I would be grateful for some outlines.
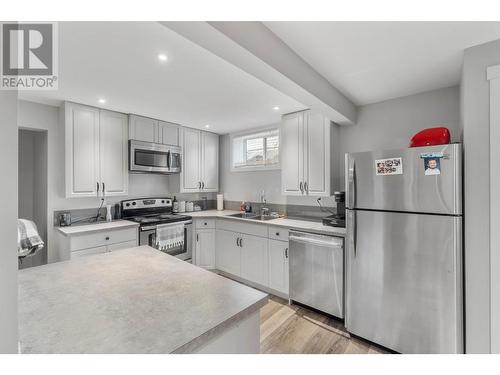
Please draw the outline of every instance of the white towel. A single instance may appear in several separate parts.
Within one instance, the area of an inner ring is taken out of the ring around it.
[[[44,247],[44,243],[39,234],[36,225],[33,221],[22,219],[18,219],[18,226],[17,224],[18,232],[18,258],[25,258],[23,257],[34,255],[36,252]]]
[[[160,250],[168,253],[170,250],[184,247],[184,224],[165,224],[163,225],[158,225],[156,232],[156,248]]]

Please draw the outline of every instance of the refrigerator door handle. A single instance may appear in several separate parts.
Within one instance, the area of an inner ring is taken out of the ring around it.
[[[356,179],[355,160],[349,157],[349,154],[346,154],[346,164],[347,172],[346,170],[347,188],[347,200],[348,208],[355,208],[356,200]]]
[[[353,247],[354,257],[356,257],[357,251],[357,213],[354,209],[353,214]]]

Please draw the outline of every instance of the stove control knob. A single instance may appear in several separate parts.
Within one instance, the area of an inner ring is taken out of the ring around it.
[[[129,207],[130,205],[130,203],[126,203],[126,207]]]
[[[136,202],[132,202],[132,205],[135,206],[136,204]]]
[[[162,200],[161,203],[165,203],[165,200]]]

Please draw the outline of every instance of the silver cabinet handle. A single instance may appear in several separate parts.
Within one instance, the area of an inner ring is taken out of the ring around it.
[[[288,248],[285,248],[285,258],[288,259]]]
[[[99,196],[100,185],[99,182],[96,182],[96,196]]]
[[[205,185],[203,181],[202,183],[202,188],[203,190]]]
[[[239,237],[237,237],[236,240],[236,245],[239,246]]]
[[[244,238],[240,238],[240,247],[243,247],[243,241],[242,243],[243,239]]]
[[[102,185],[102,189],[103,199],[105,196],[105,184],[103,181]]]
[[[199,234],[196,234],[196,241],[199,242]]]
[[[198,188],[201,189],[201,182],[198,182]]]
[[[304,189],[305,193],[308,193],[308,186],[307,182],[304,182]]]
[[[299,188],[302,194],[303,192],[303,183],[302,180],[299,184]]]

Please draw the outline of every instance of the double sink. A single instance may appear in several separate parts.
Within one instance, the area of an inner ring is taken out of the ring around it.
[[[237,213],[235,214],[228,215],[228,216],[246,219],[264,221],[272,220],[278,218],[278,217],[271,215],[264,215],[252,213]]]

